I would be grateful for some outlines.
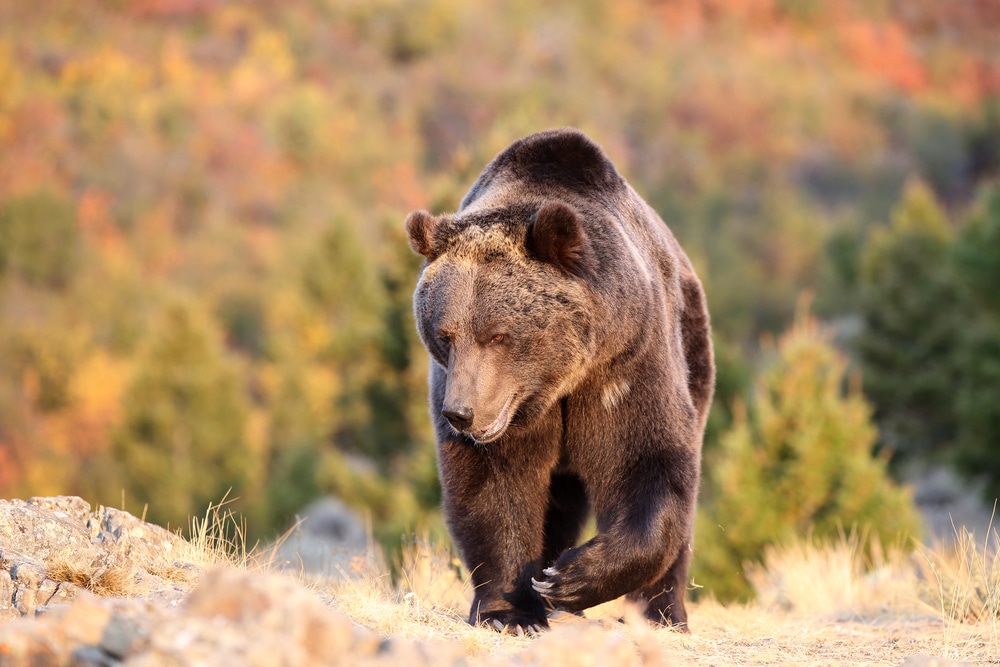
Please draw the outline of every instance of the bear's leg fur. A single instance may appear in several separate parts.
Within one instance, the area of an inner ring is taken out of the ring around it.
[[[602,403],[600,386],[582,386],[566,403],[567,435],[568,465],[582,477],[596,516],[598,534],[584,545],[566,550],[534,585],[535,590],[555,607],[575,612],[636,591],[669,577],[686,577],[686,558],[680,554],[689,549],[699,475],[698,437],[698,416],[686,388],[686,378],[679,378],[639,359],[626,370],[632,387],[622,407],[646,406],[631,412],[628,419],[603,419],[608,410]],[[671,600],[680,615],[684,586],[677,586]],[[668,575],[675,562],[678,566]]]
[[[699,433],[703,434],[714,391],[715,373],[714,358],[709,320],[705,296],[699,281],[692,275],[680,281],[685,304],[681,320],[682,335],[685,359],[688,367],[688,380],[691,397],[699,416],[700,429]]]
[[[542,479],[529,469],[522,474],[496,474],[496,467],[508,467],[493,454],[503,454],[498,450],[485,450],[456,438],[444,441],[439,449],[446,517],[452,534],[470,570],[475,592],[469,622],[476,625],[489,625],[518,634],[547,626],[545,606],[531,588],[531,578],[539,573],[542,567],[544,512],[548,479]]]
[[[443,493],[443,507],[450,531],[470,571],[475,594],[469,620],[471,624],[488,626],[515,634],[534,634],[547,626],[547,606],[532,588],[532,578],[540,578],[543,567],[544,533],[553,470],[557,466],[562,423],[558,408],[532,421],[530,427],[512,430],[500,442],[484,446],[454,432],[440,414],[444,382],[432,383],[432,411],[438,436],[438,461]],[[435,366],[431,373],[444,373]]]
[[[595,501],[599,534],[579,547],[568,549],[559,557],[554,565],[543,570],[544,578],[533,583],[535,590],[555,607],[573,612],[582,610],[643,588],[650,582],[662,580],[670,565],[676,561],[689,542],[688,515],[693,507],[693,499],[669,493],[670,482],[664,481],[653,484],[643,483],[639,474],[632,474],[630,491],[651,499],[651,506],[662,508],[648,513],[629,501],[602,509]],[[646,462],[638,462],[635,468],[641,468]],[[683,595],[682,587],[676,593]]]
[[[546,605],[532,588],[532,578],[541,576],[545,514],[549,492],[549,472],[535,468],[533,463],[514,460],[508,455],[520,448],[505,442],[503,447],[478,447],[456,436],[444,440],[439,447],[439,463],[441,471],[445,514],[451,532],[470,570],[475,593],[469,620],[471,624],[488,626],[515,634],[533,634],[548,626]]]

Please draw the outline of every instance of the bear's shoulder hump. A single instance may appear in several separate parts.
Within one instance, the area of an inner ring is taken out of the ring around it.
[[[463,208],[479,197],[499,177],[505,181],[509,178],[546,189],[566,190],[585,196],[610,195],[624,189],[624,181],[602,149],[583,132],[574,128],[558,128],[535,133],[516,141],[498,155],[486,168],[463,201]]]

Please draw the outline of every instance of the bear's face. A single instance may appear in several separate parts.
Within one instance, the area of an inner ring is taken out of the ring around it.
[[[433,359],[444,370],[445,382],[441,412],[455,430],[483,443],[499,440],[507,430],[546,410],[582,376],[592,343],[587,279],[591,258],[574,212],[563,204],[544,204],[540,210],[501,211],[454,218],[435,218],[423,212],[412,213],[406,222],[412,247],[429,259],[413,297],[419,334]]]

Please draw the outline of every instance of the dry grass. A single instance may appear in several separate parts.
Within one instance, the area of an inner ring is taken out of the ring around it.
[[[756,594],[756,604],[759,608],[840,618],[877,619],[885,615],[898,616],[926,615],[935,611],[916,592],[921,589],[922,580],[911,553],[900,546],[886,547],[868,535],[852,532],[832,541],[819,541],[809,538],[784,546],[771,546],[765,550],[763,564],[747,564],[747,576]]]
[[[58,563],[47,570],[46,577],[56,582],[63,583],[69,583],[87,590],[96,595],[103,597],[129,597],[149,592],[145,587],[141,587],[137,582],[134,569],[127,564],[116,564],[109,567],[103,567],[93,571],[75,568],[67,563]]]
[[[386,637],[397,636],[428,642],[448,641],[460,643],[469,654],[493,653],[500,643],[505,643],[509,650],[526,645],[528,640],[510,637],[498,643],[499,636],[494,632],[469,626],[465,621],[472,598],[472,587],[460,564],[445,546],[420,538],[404,546],[399,565],[398,585],[393,585],[387,568],[379,558],[357,559],[347,577],[315,580],[311,583],[330,596],[334,607]]]
[[[941,616],[958,622],[977,623],[991,623],[995,629],[1000,621],[1000,544],[1000,537],[995,529],[991,532],[992,539],[980,547],[972,533],[963,528],[956,532],[957,538],[951,545],[938,544],[931,548],[921,548],[917,559],[922,580],[925,584],[924,596],[937,602]]]
[[[580,659],[559,664],[595,664],[583,654],[603,639],[617,638],[631,645],[636,664],[655,664],[659,661],[698,665],[853,664],[898,665],[909,656],[921,654],[980,664],[998,664],[1000,653],[1000,558],[996,531],[979,543],[966,531],[960,531],[953,544],[936,544],[911,554],[900,548],[885,548],[852,534],[828,544],[808,540],[766,552],[763,566],[751,568],[750,576],[759,594],[754,604],[724,606],[708,598],[690,606],[691,635],[648,626],[618,600],[587,611],[585,620],[565,615],[555,618],[552,635],[572,633],[572,646],[580,646]],[[444,547],[417,540],[402,556],[399,585],[393,586],[385,568],[373,562],[362,565],[351,579],[320,582],[335,607],[383,635],[460,643],[468,656],[499,660],[527,651],[533,640],[496,635],[492,631],[469,627],[464,621],[472,595],[467,575]]]
[[[259,565],[258,556],[253,549],[247,549],[245,520],[228,508],[229,501],[224,498],[217,504],[210,504],[203,517],[192,517],[189,526],[188,550],[183,554],[184,560],[201,569],[206,569],[218,566],[228,566],[240,569],[252,569]]]

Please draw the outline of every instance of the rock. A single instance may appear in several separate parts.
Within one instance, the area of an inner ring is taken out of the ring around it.
[[[118,659],[123,659],[131,653],[142,642],[144,633],[138,624],[119,614],[114,614],[104,628],[100,644],[100,648],[109,655]]]
[[[285,540],[276,545],[273,552],[273,560],[280,568],[297,573],[339,575],[348,573],[352,559],[366,554],[368,549],[368,532],[364,523],[355,512],[338,499],[325,496],[309,505],[300,512],[301,519]]]
[[[28,655],[29,663],[30,667],[60,667],[64,661],[60,657],[59,647],[50,639],[42,637],[30,648]]]
[[[76,602],[62,614],[61,621],[65,629],[66,640],[73,644],[96,645],[100,643],[112,615],[111,609],[92,595],[82,592]]]
[[[11,609],[13,605],[14,585],[9,571],[0,568],[0,612]]]
[[[58,667],[64,663],[58,643],[51,638],[34,634],[25,634],[18,636],[4,637],[0,636],[0,667]]]
[[[178,535],[158,526],[143,521],[124,511],[101,506],[96,517],[89,522],[91,530],[97,530],[97,534],[101,541],[109,544],[113,550],[120,552],[139,550],[148,562],[158,564],[169,564],[177,560],[188,543]]]
[[[405,665],[409,667],[466,665],[467,661],[460,645],[453,643],[441,642],[415,642],[400,638],[394,638],[384,643],[378,656],[363,664],[378,666],[392,667],[396,665]],[[560,664],[555,662],[550,664]]]
[[[50,579],[45,579],[40,584],[37,593],[36,600],[38,604],[47,606],[72,603],[79,591],[79,587],[69,582],[56,582]]]
[[[45,578],[45,571],[35,563],[26,561],[22,561],[13,565],[10,570],[10,574],[12,581],[22,588],[29,588],[33,590],[37,589],[41,583]]]
[[[12,560],[9,551],[28,554],[47,571],[57,565],[74,572],[84,572],[92,570],[106,552],[93,543],[89,531],[84,523],[75,518],[76,514],[75,505],[67,501],[58,505],[55,510],[45,507],[42,499],[32,499],[32,502],[0,500],[0,544],[4,545],[4,561]]]
[[[43,508],[62,518],[75,522],[86,524],[91,511],[91,505],[80,497],[72,496],[57,496],[53,497],[31,497],[24,505]]]
[[[201,570],[184,560],[192,548],[181,537],[158,526],[146,523],[124,511],[102,507],[91,513],[90,504],[77,496],[34,497],[28,500],[0,500],[0,618],[10,618],[14,609],[21,616],[49,606],[71,603],[82,586],[106,594],[129,595],[162,593],[179,597],[184,593],[183,583],[194,583]]]
[[[518,665],[536,665],[540,667],[556,664],[566,667],[600,667],[606,665],[639,665],[639,656],[634,646],[619,633],[598,631],[590,624],[574,624],[557,627],[535,640],[525,649],[516,655],[512,663]]]
[[[183,560],[192,549],[181,537],[121,511],[102,507],[93,512],[81,498],[61,497],[0,502],[0,619],[8,621],[0,625],[0,667],[27,665],[70,665],[99,667],[122,664],[141,665],[243,664],[252,665],[327,665],[339,662],[390,664],[380,662],[381,638],[327,607],[320,599],[285,576],[220,569],[205,573]],[[333,542],[353,553],[366,550],[367,540],[364,525],[341,505],[330,500],[311,509],[303,534],[321,539],[327,562]],[[404,643],[392,649],[394,653],[418,656],[413,667],[427,663],[425,651]],[[87,589],[114,596],[96,598]],[[196,583],[189,594],[181,583]]]
[[[3,537],[0,559],[0,663],[0,667],[67,665],[78,667],[184,667],[196,665],[224,665],[320,667],[344,663],[363,667],[468,665],[465,647],[457,641],[416,641],[398,636],[387,640],[326,605],[319,597],[285,574],[218,568],[203,572],[195,567],[177,567],[190,547],[176,536],[119,511],[100,508],[95,512],[71,497],[0,502],[0,514],[17,522],[0,524],[5,535],[21,534],[12,544]],[[635,646],[618,631],[606,632],[575,616],[509,658],[516,664],[547,665],[636,664],[640,656]],[[318,520],[308,532],[349,537],[342,543],[359,550],[368,547],[360,522],[332,528],[333,522]],[[71,570],[62,559],[70,557],[55,544],[58,534],[80,547],[88,556],[75,560]],[[198,580],[190,592],[167,578],[178,572],[185,581]],[[483,665],[507,664],[508,658],[484,659]],[[37,546],[27,535],[38,536]]]
[[[22,561],[12,565],[9,574],[14,587],[13,606],[23,615],[33,614],[38,603],[38,590],[40,585],[45,579],[45,572],[37,564],[27,561]]]
[[[36,607],[35,612],[35,616],[42,616],[48,614],[59,614],[63,613],[70,608],[69,604],[56,603],[56,604],[45,605]]]
[[[74,650],[70,655],[69,662],[69,667],[114,667],[120,663],[98,647],[90,646],[83,646]]]
[[[285,664],[321,664],[331,656],[370,655],[377,652],[380,641],[375,634],[360,628],[348,617],[327,608],[315,597],[286,577],[272,574],[255,574],[222,569],[208,572],[190,595],[185,605],[186,616],[222,627],[239,627],[247,640],[249,653],[266,652],[275,638],[280,638]]]

